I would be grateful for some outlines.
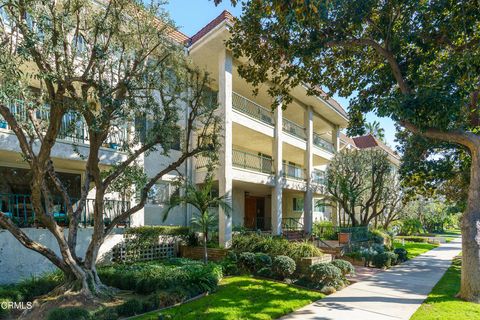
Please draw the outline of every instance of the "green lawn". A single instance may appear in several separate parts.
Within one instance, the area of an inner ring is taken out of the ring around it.
[[[440,234],[436,234],[436,237],[444,237],[447,243],[452,241],[453,240],[461,237],[461,231],[458,229],[451,229],[453,230],[448,230],[445,232]]]
[[[204,319],[220,319],[224,320],[233,319],[275,319],[285,314],[290,313],[303,306],[324,297],[322,293],[299,288],[285,284],[272,281],[256,279],[247,276],[226,278],[222,281],[218,291],[210,295],[180,306],[162,312],[163,315],[169,315],[174,319],[180,319],[184,320],[193,319],[197,320]],[[144,320],[158,320],[158,311],[134,318]]]
[[[452,319],[457,320],[467,320],[480,319],[480,305],[473,303],[463,301],[455,298],[455,296],[458,292],[460,287],[461,267],[461,259],[455,259],[450,267],[440,281],[439,281],[420,308],[415,313],[410,320],[448,320]]]
[[[402,244],[399,240],[394,242],[394,247],[397,248],[401,247],[405,248],[408,252],[408,258],[411,259],[434,248],[438,247],[438,245],[436,244],[425,243],[409,242],[405,241],[405,245],[402,246]]]

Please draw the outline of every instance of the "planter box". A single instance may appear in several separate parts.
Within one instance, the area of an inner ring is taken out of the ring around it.
[[[302,272],[300,273],[306,272],[309,268],[310,266],[321,263],[327,263],[332,261],[332,255],[328,254],[324,254],[323,256],[319,257],[310,257],[302,258],[298,261],[296,261],[297,267],[297,272]]]
[[[349,233],[344,233],[340,232],[339,234],[338,232],[338,240],[339,244],[349,244],[350,242],[351,234]]]
[[[180,257],[187,258],[195,260],[204,260],[204,247],[191,247],[183,245],[179,247],[179,251]],[[228,251],[227,249],[213,248],[207,248],[208,260],[211,261],[218,261],[223,260],[226,256]]]
[[[342,256],[338,258],[349,262],[353,265],[356,266],[360,266],[364,267],[364,259],[362,258],[361,260],[357,260],[350,257],[344,256]]]

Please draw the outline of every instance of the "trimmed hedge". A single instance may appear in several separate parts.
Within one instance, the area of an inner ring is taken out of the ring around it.
[[[278,278],[283,279],[287,278],[293,274],[295,272],[296,268],[296,264],[294,260],[287,256],[280,256],[282,255],[274,257],[274,258],[272,262],[272,270],[274,275]]]
[[[246,252],[259,253],[259,252],[267,254],[272,257],[280,255],[284,255],[296,260],[306,257],[322,256],[323,254],[320,250],[311,243],[301,242],[291,242],[284,238],[258,234],[252,233],[254,234],[243,234],[234,236],[232,240],[232,248],[236,253]]]
[[[64,320],[66,319],[71,320],[90,320],[91,318],[90,313],[85,309],[77,307],[69,307],[67,308],[61,308],[55,309],[49,313],[47,320]]]
[[[336,288],[343,285],[342,273],[340,269],[331,263],[321,263],[319,264],[315,264],[310,267],[310,277],[314,285],[318,288],[328,287],[332,287]]]
[[[344,260],[338,259],[331,262],[331,264],[335,266],[341,270],[342,275],[344,279],[348,275],[354,275],[355,273],[355,269],[353,265],[349,262]]]
[[[210,291],[214,291],[217,287],[218,283],[222,276],[222,269],[219,265],[212,263],[206,265],[201,262],[184,259],[172,259],[162,262],[155,261],[147,262],[139,262],[132,264],[115,264],[110,266],[98,268],[98,273],[102,282],[111,286],[126,290],[133,290],[138,293],[142,294],[146,294],[154,292],[158,290],[168,290],[174,288],[182,288],[189,292],[191,296]]]

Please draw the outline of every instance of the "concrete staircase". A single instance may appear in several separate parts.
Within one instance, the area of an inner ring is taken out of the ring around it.
[[[300,241],[304,240],[304,231],[302,230],[288,230],[290,231],[285,231],[284,230],[283,235],[287,240],[292,241]]]

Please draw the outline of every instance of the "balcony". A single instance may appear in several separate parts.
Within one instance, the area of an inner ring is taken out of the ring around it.
[[[256,103],[234,92],[233,91],[232,100],[232,105],[233,109],[238,111],[249,116],[266,124],[272,126],[274,125],[274,120],[272,115],[272,111],[268,109],[263,107]]]
[[[234,167],[245,169],[262,173],[271,174],[273,173],[273,162],[271,158],[263,155],[259,155],[252,153],[247,152],[233,149],[232,154],[232,163]]]
[[[5,193],[0,195],[0,199],[1,211],[20,227],[42,227],[41,222],[36,218],[31,201],[31,195],[27,194],[13,194]],[[130,208],[130,201],[104,199],[104,223],[107,225],[116,217]],[[51,214],[58,224],[64,226],[68,225],[68,220],[66,206],[64,201],[58,197],[53,199],[50,211]],[[95,199],[86,199],[86,203],[81,216],[80,224],[84,227],[93,226],[93,215]],[[128,219],[117,225],[126,227],[130,226],[130,220]],[[71,198],[74,211],[78,206],[78,199]]]
[[[333,143],[330,142],[322,138],[319,134],[315,133],[313,133],[313,144],[317,147],[324,150],[329,152],[332,153],[335,151]]]
[[[325,185],[325,172],[321,170],[315,169],[314,168],[313,173],[312,182],[315,184],[321,185]]]
[[[58,139],[76,143],[89,144],[88,129],[82,116],[73,112],[69,112],[63,115],[60,130],[57,137]],[[113,127],[103,145],[104,147],[117,150],[122,146],[123,142],[128,141],[128,131],[126,125]],[[23,101],[17,100],[10,103],[9,108],[13,115],[19,120],[23,122],[29,122],[28,110]],[[48,123],[50,116],[50,111],[48,106],[44,106],[37,109],[33,117],[41,123]],[[0,129],[4,129],[11,130],[7,122],[0,116]]]
[[[291,164],[288,164],[284,163],[283,166],[283,175],[284,177],[292,179],[301,181],[305,181],[306,180],[305,169],[299,166]]]
[[[307,140],[306,131],[305,133],[305,128],[291,121],[284,118],[283,117],[282,126],[283,132],[288,133],[294,136],[303,140]]]

